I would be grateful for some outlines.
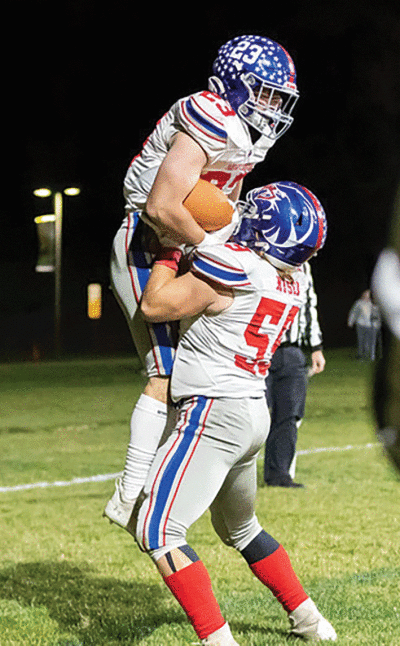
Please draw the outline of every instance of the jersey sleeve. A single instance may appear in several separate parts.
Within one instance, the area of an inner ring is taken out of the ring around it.
[[[189,96],[179,101],[177,116],[179,129],[189,134],[203,149],[210,160],[225,150],[228,137],[228,127],[227,120],[234,115],[230,105],[213,93],[206,91]]]
[[[206,247],[200,251],[196,250],[193,255],[191,269],[193,273],[199,277],[211,280],[225,286],[237,289],[251,289],[252,285],[251,276],[251,251],[242,247],[228,243],[224,245],[220,244]]]

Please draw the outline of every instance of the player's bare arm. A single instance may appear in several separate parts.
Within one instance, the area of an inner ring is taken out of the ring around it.
[[[195,221],[185,207],[183,202],[199,180],[201,172],[207,161],[206,154],[198,144],[189,136],[184,133],[178,133],[158,172],[146,204],[146,212],[149,218],[161,233],[161,239],[163,234],[177,243],[198,244],[204,239],[205,232]]]
[[[190,271],[181,276],[176,277],[176,270],[164,264],[155,263],[141,301],[141,311],[146,320],[152,322],[160,322],[177,320],[203,313],[211,315],[219,313],[231,305],[233,298],[231,289],[214,286],[197,277]]]

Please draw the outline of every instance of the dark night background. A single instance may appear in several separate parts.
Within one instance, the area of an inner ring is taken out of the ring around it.
[[[81,189],[81,196],[64,199],[62,291],[62,335],[65,355],[81,352],[111,354],[132,352],[132,344],[123,318],[108,288],[108,259],[112,240],[123,215],[122,184],[128,164],[161,115],[180,97],[205,88],[218,47],[237,34],[257,33],[279,41],[295,60],[301,97],[296,107],[294,124],[245,182],[246,189],[276,180],[294,180],[307,186],[319,197],[327,212],[329,227],[327,244],[313,264],[326,348],[354,344],[353,332],[346,328],[346,317],[351,304],[368,285],[375,259],[385,240],[400,171],[400,9],[399,1],[305,0],[289,3],[238,4],[239,12],[228,3],[156,6],[122,0],[106,3],[87,0],[16,2],[3,22],[3,33],[9,31],[11,44],[3,58],[4,158],[1,222],[0,291],[0,360],[30,360],[35,346],[44,358],[52,358],[53,347],[54,274],[36,274],[37,243],[34,216],[52,211],[52,202],[33,197],[32,190],[46,185],[55,190],[77,184]],[[97,322],[86,318],[86,291],[88,282],[100,282],[103,287],[103,317]]]

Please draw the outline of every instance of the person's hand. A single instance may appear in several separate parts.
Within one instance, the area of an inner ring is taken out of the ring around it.
[[[206,232],[203,240],[198,245],[187,245],[184,250],[184,253],[188,255],[194,250],[201,250],[202,248],[210,245],[225,244],[233,234],[240,221],[240,216],[238,211],[235,206],[232,216],[232,220],[229,224],[222,228],[212,232]]]
[[[309,376],[320,373],[324,370],[326,361],[322,351],[321,350],[317,350],[311,353],[311,367],[309,372]]]
[[[207,233],[205,238],[197,247],[204,244],[218,244],[227,242],[234,232],[240,221],[240,216],[238,211],[233,202],[234,210],[232,215],[232,219],[230,223],[224,227],[215,231]]]

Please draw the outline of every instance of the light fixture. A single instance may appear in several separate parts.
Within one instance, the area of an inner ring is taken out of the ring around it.
[[[52,193],[50,189],[46,188],[40,188],[33,191],[33,192],[35,196],[45,198],[45,197],[49,197]]]
[[[64,189],[64,193],[69,196],[75,196],[80,194],[80,189],[76,187],[71,187]]]
[[[76,187],[69,187],[62,190],[53,191],[48,188],[39,188],[32,191],[34,195],[41,198],[46,198],[53,195],[53,201],[54,213],[37,216],[34,220],[38,227],[39,241],[42,233],[42,256],[49,255],[50,249],[50,261],[41,263],[40,258],[36,267],[36,271],[54,272],[55,284],[55,306],[54,310],[55,322],[55,344],[56,354],[59,356],[61,352],[61,334],[60,330],[61,310],[61,266],[62,244],[63,197],[63,193],[68,196],[75,196],[80,194],[80,189]],[[49,231],[49,225],[43,224],[54,222],[54,227]],[[40,233],[39,231],[41,225],[45,227]]]
[[[43,215],[35,217],[34,219],[35,223],[40,224],[40,223],[51,222],[55,221],[56,218],[54,214],[46,214],[48,215]]]

